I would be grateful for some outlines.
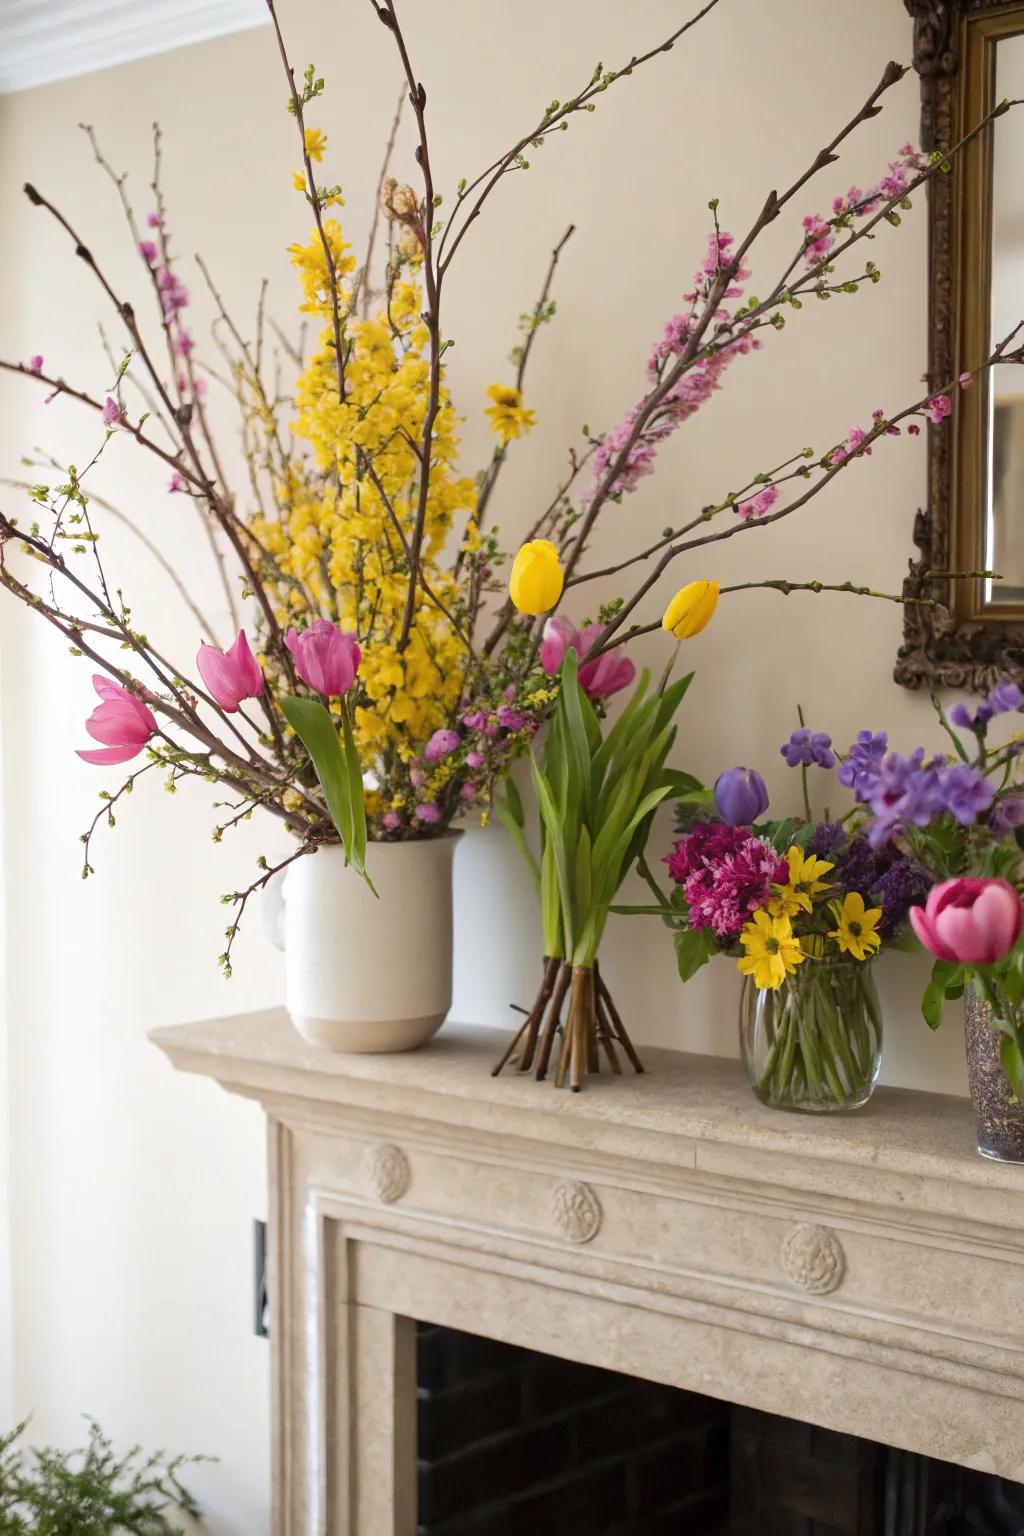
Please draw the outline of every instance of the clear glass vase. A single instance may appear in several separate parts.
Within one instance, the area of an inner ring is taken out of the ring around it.
[[[868,1102],[879,1073],[882,1043],[882,1022],[871,962],[809,957],[777,990],[758,990],[749,977],[745,980],[740,1009],[741,1052],[751,1086],[762,1103],[778,1109],[810,1113],[852,1110]]]

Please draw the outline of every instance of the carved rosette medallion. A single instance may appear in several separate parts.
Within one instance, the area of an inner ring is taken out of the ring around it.
[[[552,1199],[552,1211],[555,1223],[566,1239],[573,1244],[583,1244],[592,1240],[599,1230],[602,1219],[601,1205],[593,1191],[585,1182],[562,1182],[555,1188]]]
[[[389,1144],[382,1144],[370,1149],[366,1156],[365,1164],[368,1180],[373,1191],[382,1202],[388,1204],[398,1201],[407,1192],[411,1178],[411,1171],[407,1157],[399,1147]]]
[[[797,1224],[788,1231],[781,1245],[782,1266],[788,1279],[796,1286],[812,1294],[821,1295],[834,1291],[842,1282],[845,1271],[845,1254],[841,1243],[835,1233],[823,1226],[807,1224]]]

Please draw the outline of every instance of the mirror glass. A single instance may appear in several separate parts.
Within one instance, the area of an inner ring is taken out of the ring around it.
[[[993,369],[988,397],[988,461],[986,565],[1003,579],[987,581],[987,602],[1024,604],[1024,391],[1018,368]],[[999,121],[993,148],[992,190],[990,335],[994,346],[1010,332],[1024,311],[1024,167],[1024,116],[1013,110]],[[995,45],[995,100],[1024,98],[1024,35],[1001,37]]]

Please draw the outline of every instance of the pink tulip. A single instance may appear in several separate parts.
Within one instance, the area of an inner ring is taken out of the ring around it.
[[[285,638],[285,643],[292,654],[299,677],[312,689],[328,697],[339,697],[346,693],[354,680],[361,660],[361,651],[354,634],[344,633],[326,619],[318,619],[300,634],[291,628]]]
[[[138,755],[158,728],[155,717],[145,703],[132,692],[102,675],[93,675],[93,685],[102,702],[96,707],[86,723],[86,730],[92,738],[106,744],[100,749],[78,750],[77,756],[90,763],[100,765],[113,765],[125,762]]]
[[[1024,916],[1018,892],[1007,880],[962,878],[947,881],[931,889],[925,907],[910,908],[910,920],[920,942],[937,958],[948,963],[969,965],[992,964],[1004,958],[1014,946],[1021,933]]]
[[[591,647],[604,636],[604,626],[592,625],[579,631],[568,618],[556,616],[545,623],[540,651],[541,665],[552,676],[559,671],[567,651],[572,648],[581,662]],[[607,698],[629,686],[635,678],[634,663],[617,650],[607,652],[580,665],[578,675],[580,685],[590,699]]]
[[[262,671],[250,647],[244,631],[240,630],[235,642],[225,651],[204,643],[200,647],[197,657],[197,665],[207,689],[218,705],[228,712],[235,712],[241,701],[262,695],[265,685]]]

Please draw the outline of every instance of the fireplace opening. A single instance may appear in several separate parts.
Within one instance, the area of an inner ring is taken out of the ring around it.
[[[807,1424],[446,1328],[417,1324],[418,1536],[1024,1536],[1024,1486]]]

